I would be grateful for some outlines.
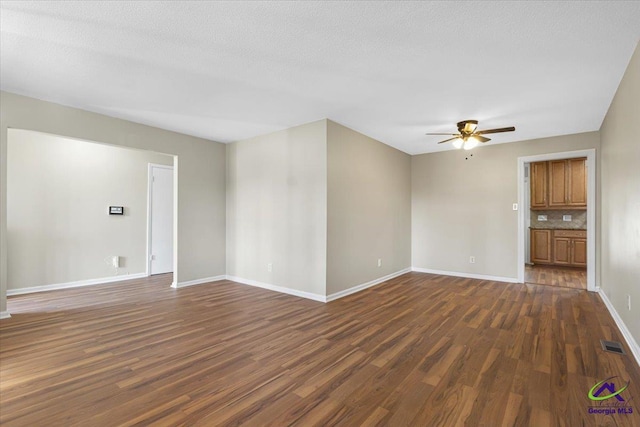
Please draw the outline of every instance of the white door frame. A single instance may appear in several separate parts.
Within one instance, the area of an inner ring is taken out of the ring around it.
[[[176,279],[177,275],[177,193],[176,189],[177,185],[177,175],[173,166],[152,163],[148,163],[148,180],[147,203],[147,235],[146,266],[146,276],[150,277],[151,267],[152,245],[151,247],[152,232],[151,228],[152,222],[152,198],[153,168],[159,168],[172,170],[173,174],[173,258],[173,276],[172,287],[177,283]],[[174,166],[176,163],[177,157],[174,155]]]
[[[520,208],[525,212],[530,211],[530,187],[531,173],[531,169],[529,166],[527,177],[523,179],[524,200],[524,204],[519,204]],[[525,232],[524,237],[525,262],[528,263],[530,262],[530,238],[529,234]],[[530,225],[530,216],[525,215],[524,221],[524,225],[525,231]],[[526,167],[527,163],[525,161],[525,172],[527,172]]]
[[[518,215],[518,247],[517,251],[518,273],[518,283],[524,283],[525,268],[524,264],[525,260],[525,250],[524,246],[526,229],[525,215],[529,213],[523,208],[526,206],[524,184],[524,164],[533,162],[574,158],[586,157],[587,173],[587,284],[587,291],[597,292],[600,284],[596,282],[596,202],[596,149],[587,149],[585,150],[544,154],[540,155],[520,157],[518,159],[518,200],[520,208]]]

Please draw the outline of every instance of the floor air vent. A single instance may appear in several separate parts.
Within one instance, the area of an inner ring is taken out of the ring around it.
[[[620,342],[615,342],[611,341],[601,340],[601,343],[603,350],[619,354],[625,354],[625,353]]]

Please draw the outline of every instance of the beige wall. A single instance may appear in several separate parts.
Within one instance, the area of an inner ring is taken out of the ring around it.
[[[602,143],[601,160],[602,167],[601,178],[601,238],[601,287],[635,339],[636,343],[640,343],[640,140],[636,128],[640,118],[640,44],[636,49],[607,114],[601,128],[601,139]],[[631,295],[631,312],[627,306],[627,295]]]
[[[402,270],[411,267],[411,172],[411,163],[409,155],[332,121],[328,121],[327,140],[328,183],[327,262],[327,294],[330,295]],[[379,258],[383,261],[381,267],[376,266]]]
[[[517,158],[541,154],[599,148],[600,140],[598,131],[515,143],[480,147],[470,152],[459,150],[412,156],[412,267],[461,273],[485,275],[517,279],[517,212],[512,210],[512,204],[517,202]],[[475,256],[476,264],[469,264],[469,256]]]
[[[227,150],[227,274],[244,279],[324,296],[326,279],[326,210],[327,190],[326,119],[285,130],[229,144]],[[272,264],[272,271],[268,272],[268,264]]]
[[[63,136],[127,147],[177,155],[177,163],[174,167],[178,177],[177,194],[177,232],[178,264],[177,279],[181,282],[225,274],[225,146],[222,144],[155,128],[5,92],[0,92],[0,311],[6,311],[7,268],[6,219],[7,129],[12,128],[38,131]]]
[[[8,146],[7,203],[8,290],[63,283],[121,275],[146,273],[148,170],[148,163],[173,165],[173,157],[142,150],[135,150],[65,138],[37,132],[9,129]],[[121,205],[125,207],[125,216],[109,216],[107,210],[109,205]],[[111,255],[118,255],[122,258],[119,272],[105,260]]]

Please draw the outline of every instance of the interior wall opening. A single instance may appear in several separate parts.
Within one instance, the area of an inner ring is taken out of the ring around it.
[[[176,156],[19,129],[8,129],[7,176],[7,266],[8,284],[7,295],[12,295],[140,278],[148,276],[148,172],[150,163],[171,167],[176,163]],[[172,212],[176,210],[176,177],[172,177]],[[171,218],[171,236],[176,234],[177,215]],[[176,265],[177,253],[174,248],[170,249],[172,266]]]

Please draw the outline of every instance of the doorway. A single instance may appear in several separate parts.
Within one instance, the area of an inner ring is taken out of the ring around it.
[[[149,175],[148,184],[149,190],[148,213],[148,269],[149,275],[163,274],[173,272],[174,236],[173,226],[174,222],[174,172],[173,167],[159,164],[149,164]]]
[[[595,149],[578,151],[546,154],[518,158],[518,196],[520,209],[518,216],[518,281],[544,284],[597,291],[595,256],[595,202]],[[549,182],[545,180],[533,182],[535,173],[540,174],[545,167],[551,168],[545,172],[548,180],[550,173],[562,176],[564,161],[568,170],[584,168],[586,187],[584,203],[568,199],[557,202],[557,193],[543,195],[540,189],[549,190]],[[565,212],[563,205],[572,205]],[[551,196],[554,200],[549,202]]]

